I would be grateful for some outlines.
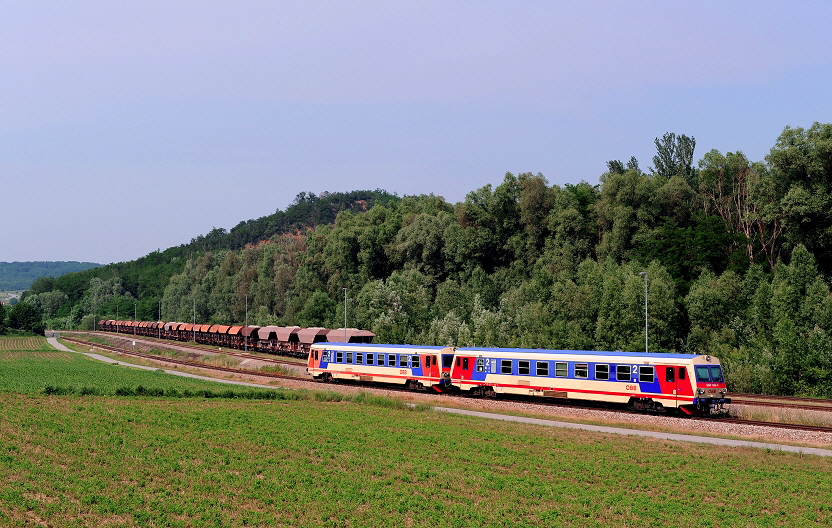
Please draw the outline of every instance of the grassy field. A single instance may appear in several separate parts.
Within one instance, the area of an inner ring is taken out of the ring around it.
[[[57,351],[50,347],[44,338],[0,338],[0,391],[8,391],[21,393],[33,393],[42,392],[47,386],[56,388],[81,390],[92,389],[104,394],[114,394],[120,388],[141,386],[148,388],[187,390],[217,390],[223,386],[213,382],[178,377],[158,371],[148,371],[126,368],[116,368],[109,364],[94,360],[80,354]],[[12,349],[8,343],[25,341],[26,348]]]
[[[367,402],[331,402],[308,399],[259,401],[242,399],[44,395],[41,387],[53,382],[40,379],[75,362],[56,352],[51,370],[40,352],[30,355],[35,367],[25,383],[10,382],[9,365],[15,365],[15,377],[27,358],[0,359],[0,413],[0,526],[107,526],[299,526],[812,526],[832,524],[832,461],[815,457],[649,440],[506,423],[408,409],[374,400]],[[79,367],[73,372],[84,379],[75,385],[88,386],[101,377],[103,386],[158,385],[161,373],[136,371],[83,361],[91,375]]]

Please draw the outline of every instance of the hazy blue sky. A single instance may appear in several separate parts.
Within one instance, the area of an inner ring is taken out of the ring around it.
[[[709,150],[743,151],[753,160],[762,160],[784,127],[832,121],[832,2],[482,2],[216,2],[10,1],[0,0],[0,261],[35,260],[124,261],[189,241],[192,237],[285,208],[298,193],[382,188],[400,195],[434,193],[454,203],[485,184],[499,184],[505,172],[542,172],[552,184],[597,182],[607,160],[636,156],[644,170],[652,164],[654,138],[668,131],[696,137],[696,160]]]

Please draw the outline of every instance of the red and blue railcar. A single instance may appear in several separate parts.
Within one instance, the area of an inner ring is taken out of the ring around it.
[[[523,349],[507,348],[458,348],[429,346],[332,343],[319,343],[312,346],[308,361],[308,372],[318,379],[335,380],[341,379],[402,385],[413,389],[432,388],[438,391],[458,391],[487,397],[508,394],[626,404],[634,409],[658,411],[677,409],[687,414],[706,413],[725,404],[730,403],[720,362],[714,356],[682,354]]]

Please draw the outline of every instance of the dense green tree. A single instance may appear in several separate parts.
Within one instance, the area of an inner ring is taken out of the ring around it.
[[[787,252],[801,243],[818,258],[826,274],[832,272],[832,207],[832,124],[821,124],[816,122],[808,129],[786,127],[766,158],[771,170],[773,193],[777,199],[782,219],[783,236]]]
[[[323,327],[332,326],[335,319],[335,304],[326,292],[317,289],[309,298],[302,309],[297,315],[298,325],[306,327]]]
[[[16,330],[38,334],[43,334],[45,326],[42,320],[42,315],[36,307],[27,302],[20,302],[13,306],[9,312],[8,319],[8,327]]]

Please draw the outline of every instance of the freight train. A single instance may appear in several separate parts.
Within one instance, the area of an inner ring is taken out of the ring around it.
[[[352,328],[329,329],[318,327],[311,328],[270,326],[239,326],[183,323],[175,322],[100,320],[97,327],[101,331],[185,341],[192,341],[196,343],[222,347],[260,351],[293,357],[306,358],[312,344],[323,341],[334,341],[341,340],[348,343],[370,343],[375,336],[373,332]]]
[[[725,381],[719,359],[708,355],[501,348],[453,347],[341,343],[321,342],[311,345],[306,369],[313,377],[324,381],[347,380],[401,385],[411,389],[430,389],[440,392],[459,392],[488,397],[506,394],[624,404],[635,410],[662,412],[672,410],[687,414],[707,414],[729,403]]]

